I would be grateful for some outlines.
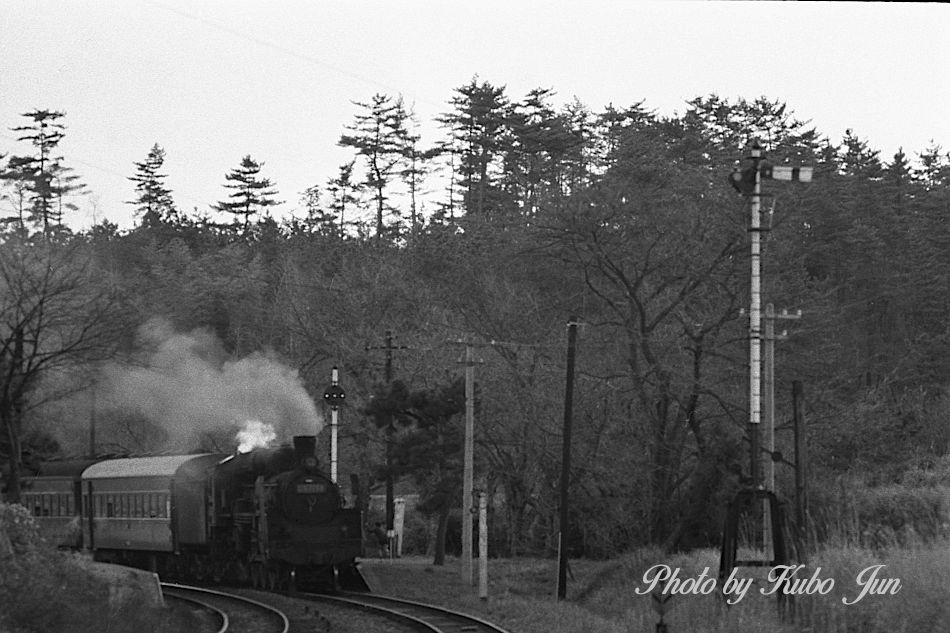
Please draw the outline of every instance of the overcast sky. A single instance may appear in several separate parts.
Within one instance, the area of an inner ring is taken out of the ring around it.
[[[765,97],[781,100],[836,143],[848,127],[889,160],[901,145],[912,158],[934,141],[950,151],[950,6],[934,3],[655,2],[579,0],[454,2],[447,0],[262,2],[189,0],[3,0],[0,6],[0,153],[28,151],[9,129],[26,121],[19,115],[35,108],[66,111],[67,136],[59,148],[91,191],[71,225],[88,227],[94,214],[130,227],[133,163],[144,159],[154,142],[165,147],[167,180],[181,209],[203,209],[226,196],[224,175],[247,154],[265,163],[263,174],[275,181],[287,212],[298,205],[299,193],[313,184],[323,185],[352,154],[335,144],[358,110],[351,101],[369,101],[374,93],[401,94],[425,122],[446,111],[454,90],[474,77],[506,88],[514,101],[536,87],[554,88],[558,104],[577,98],[596,112],[610,103],[623,107],[640,101],[660,114],[683,113],[687,99],[714,93],[728,99]]]

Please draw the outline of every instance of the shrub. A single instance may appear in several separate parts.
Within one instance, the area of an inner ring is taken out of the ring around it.
[[[815,538],[821,542],[865,546],[877,549],[894,545],[906,545],[918,542],[929,542],[947,536],[950,523],[950,488],[942,485],[918,486],[903,484],[890,484],[873,487],[866,487],[854,481],[839,480],[837,486],[814,487],[817,493],[813,499],[811,515]]]
[[[52,631],[69,631],[73,633],[100,633],[105,623],[113,633],[158,633],[188,629],[175,612],[151,607],[144,595],[132,593],[129,601],[112,606],[109,601],[109,587],[104,581],[92,574],[85,559],[79,555],[57,551],[43,541],[35,522],[26,509],[18,505],[0,503],[0,606],[0,631],[22,633],[44,633]]]

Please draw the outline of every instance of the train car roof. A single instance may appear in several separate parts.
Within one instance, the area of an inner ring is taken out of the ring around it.
[[[183,467],[209,465],[221,460],[226,455],[203,453],[199,454],[111,459],[99,462],[87,468],[82,475],[82,480],[138,478],[145,477],[174,477]]]
[[[100,459],[73,459],[50,461],[41,463],[36,473],[33,477],[54,477],[79,479],[80,475],[88,468],[102,460]]]

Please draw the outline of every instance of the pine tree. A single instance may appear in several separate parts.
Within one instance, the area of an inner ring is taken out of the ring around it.
[[[488,215],[499,212],[508,205],[499,183],[500,165],[505,152],[509,130],[507,124],[510,105],[504,93],[504,87],[498,88],[486,82],[479,84],[476,77],[468,84],[455,90],[457,94],[451,101],[455,111],[441,116],[439,121],[450,130],[453,138],[461,148],[459,172],[460,184],[464,191],[464,204],[467,214]]]
[[[533,216],[543,207],[550,206],[564,191],[564,185],[568,178],[568,166],[565,161],[569,153],[582,143],[581,136],[571,129],[571,121],[564,115],[556,113],[549,102],[554,92],[548,89],[533,89],[523,101],[514,105],[508,119],[512,137],[512,146],[505,159],[505,188],[514,203],[524,216]]]
[[[29,192],[31,221],[43,228],[43,232],[48,235],[54,226],[61,224],[64,209],[77,209],[75,205],[65,201],[67,195],[81,192],[84,187],[71,169],[63,165],[63,157],[54,155],[54,151],[65,135],[65,125],[60,121],[66,114],[60,111],[34,110],[21,115],[31,120],[28,124],[10,129],[19,134],[17,140],[30,142],[34,149],[34,154],[25,156],[13,156],[9,159],[7,167],[0,176],[4,181],[25,183]]]
[[[389,203],[388,188],[402,158],[406,115],[401,98],[394,100],[389,95],[375,94],[370,103],[353,102],[363,110],[356,115],[354,124],[347,127],[349,134],[342,135],[338,143],[340,146],[353,148],[367,160],[367,175],[364,183],[366,187],[374,191],[376,211],[376,237],[380,238],[387,229],[385,219],[388,212],[398,216],[398,210]]]
[[[164,163],[165,151],[156,143],[149,152],[145,161],[134,163],[136,167],[136,175],[127,178],[135,183],[135,189],[138,194],[136,200],[126,203],[136,205],[135,213],[141,217],[141,226],[157,226],[163,223],[174,223],[177,219],[177,211],[171,196],[171,191],[165,186],[164,181],[166,174],[160,173]]]
[[[300,203],[306,214],[302,221],[294,220],[295,226],[303,227],[303,232],[329,236],[337,236],[341,234],[336,222],[336,217],[332,210],[325,207],[321,200],[321,191],[319,185],[312,185],[301,193]]]
[[[225,176],[227,182],[224,186],[234,192],[229,195],[230,201],[222,201],[213,206],[216,210],[231,213],[242,219],[242,234],[247,235],[249,231],[252,216],[280,203],[273,197],[277,195],[277,191],[271,180],[260,176],[263,164],[253,160],[250,155],[246,155],[238,168],[234,169]]]
[[[918,162],[920,166],[914,170],[915,177],[924,184],[928,190],[944,187],[950,183],[950,153],[944,151],[940,145],[931,140],[930,146],[922,152],[918,153]]]
[[[406,116],[407,124],[403,131],[401,149],[403,164],[400,175],[408,190],[410,201],[409,210],[410,214],[409,221],[410,230],[414,230],[421,222],[418,198],[422,191],[423,181],[430,171],[430,161],[438,156],[443,151],[439,148],[422,149],[419,144],[422,136],[417,132],[418,122],[413,111],[410,110]]]
[[[357,195],[359,188],[352,178],[355,161],[351,161],[340,166],[338,176],[328,181],[327,190],[331,197],[329,209],[338,217],[339,237],[344,237],[347,222],[346,217],[346,211],[353,205],[357,204],[358,200]]]

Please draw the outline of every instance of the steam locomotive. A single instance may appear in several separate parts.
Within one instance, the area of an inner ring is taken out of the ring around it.
[[[53,537],[58,546],[89,548],[96,560],[133,565],[158,572],[162,578],[248,582],[254,587],[273,589],[331,582],[336,586],[342,578],[358,578],[354,560],[363,553],[362,519],[358,509],[345,507],[339,487],[317,468],[315,436],[296,436],[294,445],[235,454],[196,454],[48,463],[35,476],[24,479],[23,504],[31,509],[43,531]]]

